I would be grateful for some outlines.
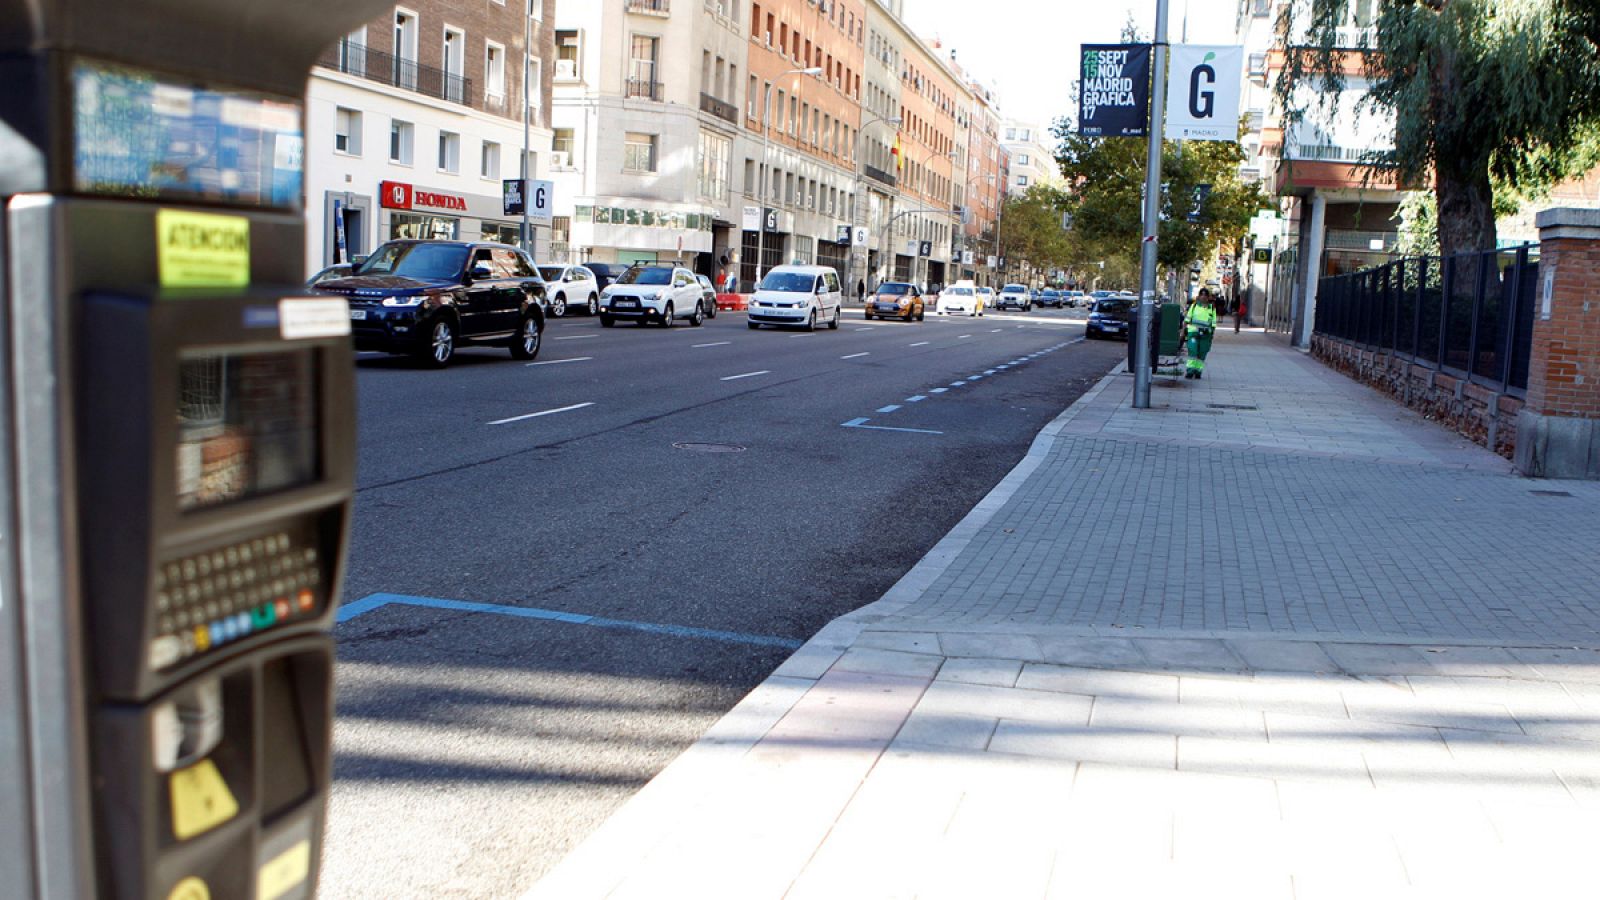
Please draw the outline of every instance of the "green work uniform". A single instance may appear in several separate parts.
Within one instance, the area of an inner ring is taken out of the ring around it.
[[[1189,310],[1187,320],[1187,349],[1188,353],[1187,368],[1192,373],[1203,372],[1206,357],[1211,347],[1218,316],[1214,307],[1203,303],[1197,303]]]

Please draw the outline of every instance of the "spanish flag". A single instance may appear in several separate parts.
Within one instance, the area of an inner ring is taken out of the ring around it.
[[[895,169],[897,173],[903,170],[903,163],[904,161],[900,136],[897,130],[894,145],[891,152],[894,159]]]

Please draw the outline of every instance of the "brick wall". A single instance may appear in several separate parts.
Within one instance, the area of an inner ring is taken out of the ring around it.
[[[1445,426],[1508,459],[1514,457],[1517,435],[1517,415],[1525,406],[1520,399],[1397,357],[1386,351],[1374,351],[1322,334],[1314,334],[1311,352],[1327,365],[1390,396],[1398,402]]]
[[[1550,295],[1548,311],[1540,300],[1539,325],[1534,332],[1527,394],[1530,408],[1551,416],[1600,419],[1600,240],[1573,238],[1552,238],[1541,244],[1544,270],[1553,274],[1547,289]]]

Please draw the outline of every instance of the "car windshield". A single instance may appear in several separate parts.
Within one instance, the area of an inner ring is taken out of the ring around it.
[[[1002,289],[1002,292],[1011,293],[1011,292],[1022,293],[1027,291],[1027,288],[1018,284],[1013,284],[1007,285]]]
[[[1096,305],[1095,311],[1105,313],[1124,313],[1130,311],[1133,305],[1131,298],[1114,298],[1102,298]]]
[[[903,295],[909,292],[909,284],[901,283],[886,283],[878,285],[877,293],[891,295]]]
[[[636,267],[624,272],[615,282],[619,284],[633,284],[651,286],[670,285],[672,280],[672,270],[664,267]]]
[[[564,273],[564,268],[557,266],[542,266],[537,268],[541,277],[547,281],[553,281],[560,280]]]
[[[774,272],[768,274],[761,282],[760,289],[766,291],[793,293],[808,293],[814,290],[817,276],[793,272]]]
[[[969,296],[973,294],[972,288],[960,287],[947,288],[947,293],[960,296]]]
[[[456,278],[462,271],[469,249],[459,244],[391,243],[378,248],[356,271],[355,275],[393,275],[406,277],[443,280]]]

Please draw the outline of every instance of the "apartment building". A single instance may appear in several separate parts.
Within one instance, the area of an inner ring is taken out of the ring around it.
[[[518,242],[521,222],[502,213],[502,179],[519,177],[522,165],[524,96],[530,116],[530,148],[548,147],[551,98],[543,67],[553,53],[553,0],[416,0],[362,26],[328,49],[309,79],[307,94],[307,272],[366,253],[387,239],[410,237]],[[538,227],[531,248],[540,256],[549,250],[553,231]],[[535,178],[541,171],[536,151],[528,163]],[[529,88],[523,91],[523,59],[528,60]],[[531,42],[524,44],[525,23],[531,26]]]
[[[975,278],[986,285],[999,281],[997,264],[990,264],[990,258],[998,253],[998,230],[1001,202],[1006,194],[1010,155],[1001,147],[1002,121],[995,91],[975,81],[969,81],[971,99],[966,174],[966,205],[970,213],[963,227],[964,249],[972,253],[972,263],[964,266],[964,276]]]
[[[1040,184],[1057,184],[1061,181],[1060,172],[1054,157],[1053,140],[1047,128],[1036,123],[1009,119],[1004,121],[1002,129],[1002,144],[1010,155],[1011,175],[1007,192],[1012,195],[1022,195],[1032,186]]]
[[[833,265],[850,281],[859,274],[850,272],[849,226],[856,221],[858,148],[864,85],[863,71],[868,15],[863,0],[760,0],[750,5],[742,187],[747,207],[741,220],[740,278],[747,285],[772,266],[787,262]]]
[[[564,3],[555,26],[554,105],[550,159],[558,216],[571,220],[566,236],[572,261],[629,263],[671,260],[713,277],[736,248],[735,231],[739,207],[733,183],[735,157],[741,146],[742,98],[746,73],[746,0],[609,0],[598,3]]]
[[[867,3],[867,41],[865,49],[860,162],[864,201],[859,220],[868,230],[869,241],[866,248],[856,248],[857,256],[852,262],[853,267],[866,266],[868,287],[893,275],[886,261],[893,258],[894,250],[883,237],[894,220],[900,174],[895,147],[901,123],[901,100],[902,42],[894,37],[898,32],[891,20],[900,16],[900,0],[872,0]]]
[[[893,226],[884,237],[895,251],[892,261],[894,276],[933,286],[951,282],[960,198],[954,177],[966,161],[967,82],[946,63],[943,53],[911,34],[898,18],[888,22],[891,39],[899,42],[902,64],[900,74],[899,186],[900,206]]]

